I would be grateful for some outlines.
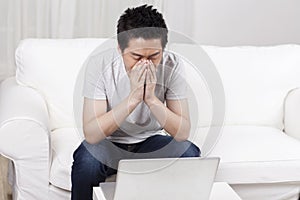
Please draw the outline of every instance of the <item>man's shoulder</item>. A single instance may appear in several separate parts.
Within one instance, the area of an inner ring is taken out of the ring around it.
[[[112,68],[113,65],[120,59],[120,55],[115,47],[110,49],[102,50],[97,50],[92,53],[87,60],[86,65],[88,70],[103,72],[104,72]]]
[[[171,75],[173,73],[171,72],[178,71],[178,68],[182,68],[182,60],[181,56],[174,52],[170,51],[164,51],[163,59],[163,63],[164,69],[169,69],[166,71],[169,71]]]
[[[164,53],[163,57],[164,63],[165,64],[169,65],[170,66],[174,66],[179,65],[177,64],[181,61],[181,57],[177,54],[176,53],[171,51],[165,50]]]
[[[89,59],[95,61],[93,62],[100,63],[107,62],[112,63],[112,61],[113,61],[120,58],[120,54],[118,52],[116,48],[109,48],[111,49],[100,50],[102,49],[98,50],[98,49],[93,52],[89,57]]]

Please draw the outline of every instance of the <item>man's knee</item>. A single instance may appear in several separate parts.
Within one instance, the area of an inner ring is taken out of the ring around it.
[[[92,187],[99,185],[100,182],[104,182],[106,178],[106,167],[91,154],[87,149],[84,144],[81,144],[76,150],[73,155],[74,160],[73,162],[71,175],[72,187],[71,191],[72,193],[72,200],[83,199],[92,199]]]
[[[99,177],[100,173],[102,176],[105,175],[106,169],[106,167],[89,152],[83,144],[81,144],[76,150],[73,155],[74,161],[73,160],[72,172],[72,176],[80,176],[88,178],[95,177],[97,174]]]
[[[182,152],[183,152],[181,156],[179,157],[199,157],[201,153],[200,149],[194,144],[192,142],[188,141],[185,141],[181,143],[184,143],[184,145],[182,145],[184,149]]]

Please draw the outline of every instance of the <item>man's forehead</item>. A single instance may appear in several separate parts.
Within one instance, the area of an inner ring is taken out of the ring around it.
[[[138,50],[136,51],[145,49],[149,50],[154,49],[152,50],[158,49],[162,49],[161,40],[160,38],[154,39],[135,38],[134,38],[131,38],[128,43],[128,47],[126,47],[130,49],[131,50],[129,51]]]

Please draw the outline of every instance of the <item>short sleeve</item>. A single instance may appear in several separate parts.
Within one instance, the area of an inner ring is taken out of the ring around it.
[[[175,100],[186,99],[187,97],[187,85],[185,77],[185,67],[182,61],[182,60],[177,57],[177,58],[174,64],[174,67],[171,74],[169,81],[168,87],[166,93],[166,99],[169,100]]]
[[[92,57],[87,61],[84,79],[84,82],[82,94],[85,97],[90,99],[101,100],[105,100],[107,99],[106,94],[105,87],[102,70],[101,64],[102,64],[99,60],[94,57]]]

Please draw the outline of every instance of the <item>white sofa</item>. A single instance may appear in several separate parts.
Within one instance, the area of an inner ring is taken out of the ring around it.
[[[190,94],[192,98],[190,105],[193,124],[193,133],[190,139],[203,148],[203,155],[222,157],[216,180],[228,182],[243,199],[248,200],[298,200],[300,191],[300,88],[300,45],[282,45],[266,47],[256,47],[252,46],[232,47],[203,46],[204,52],[197,46],[189,44],[170,45],[170,49],[182,54],[193,62],[194,57],[203,62],[204,69],[212,69],[214,63],[223,84],[224,90],[220,91],[220,98],[224,92],[225,101],[221,98],[216,100],[221,104],[220,109],[215,109],[212,97],[214,82],[218,83],[218,73],[210,77],[205,77],[205,71],[199,76],[190,64],[187,68],[187,79],[191,86]],[[39,200],[44,199],[70,199],[72,154],[83,139],[80,122],[80,112],[82,100],[80,93],[84,69],[82,67],[89,54],[106,39],[26,39],[20,43],[16,51],[16,61],[17,69],[15,77],[11,77],[1,83],[0,92],[0,153],[12,160],[11,172],[10,176],[13,187],[13,199]],[[218,139],[216,145],[211,141],[216,138],[218,132],[222,133]],[[219,116],[220,120],[214,123],[214,114]],[[208,54],[212,61],[208,60],[204,51]],[[225,113],[221,109],[223,104]],[[221,118],[225,114],[225,119]]]

